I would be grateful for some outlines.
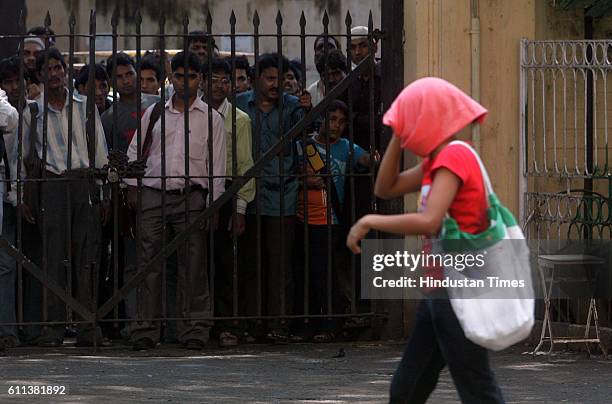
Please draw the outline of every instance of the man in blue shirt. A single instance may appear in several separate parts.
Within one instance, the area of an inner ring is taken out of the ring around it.
[[[261,273],[262,297],[261,302],[262,314],[269,316],[288,315],[292,313],[293,297],[293,285],[291,261],[293,252],[298,181],[295,175],[296,163],[295,141],[285,146],[280,153],[266,164],[260,173],[256,198],[247,208],[247,221],[245,237],[247,248],[242,266],[244,270],[243,279],[250,279],[253,286],[246,294],[244,312],[248,315],[257,315],[258,301],[257,279],[258,273],[257,244],[258,236],[261,241]],[[279,73],[279,56],[275,54],[265,54],[260,57],[258,75],[255,79],[256,89],[239,94],[236,98],[236,107],[250,115],[252,125],[253,157],[255,162],[273,146],[305,115],[297,97],[282,92],[283,75],[289,68],[289,61],[283,57],[281,61],[281,70]],[[267,338],[275,342],[286,342],[288,338],[288,322],[284,320],[270,320],[267,325],[268,329]],[[261,234],[257,230],[257,214],[261,215]]]

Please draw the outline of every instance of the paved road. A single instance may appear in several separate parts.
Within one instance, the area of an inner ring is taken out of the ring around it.
[[[104,349],[95,354],[90,350],[70,346],[55,350],[19,348],[5,352],[0,358],[0,403],[57,402],[129,403],[201,403],[216,402],[255,403],[278,402],[327,403],[357,402],[370,403],[386,402],[389,381],[401,353],[401,343],[378,343],[328,344],[321,345],[307,344],[281,346],[253,345],[228,350],[212,349],[194,354],[169,345],[148,353],[134,353],[125,348]],[[517,349],[494,355],[493,361],[508,403],[610,403],[612,399],[612,362],[596,358],[586,359],[584,355],[560,354],[550,360],[540,357],[534,360]],[[9,384],[65,384],[69,386],[69,395],[51,400],[31,397],[10,397],[5,394]],[[458,399],[448,373],[444,372],[430,403],[456,403]],[[342,347],[347,355],[342,358],[333,358]]]

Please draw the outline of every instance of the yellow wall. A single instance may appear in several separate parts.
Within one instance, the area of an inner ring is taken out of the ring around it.
[[[519,206],[518,183],[520,173],[519,158],[519,42],[522,37],[536,38],[536,5],[534,0],[480,0],[478,9],[480,18],[480,101],[490,112],[481,130],[481,153],[488,168],[495,188],[504,203],[517,215]],[[470,39],[472,0],[407,0],[405,8],[406,44],[405,49],[405,80],[406,84],[418,78],[431,75],[444,78],[470,94],[472,85],[471,72],[472,55]],[[470,137],[469,130],[465,134]]]

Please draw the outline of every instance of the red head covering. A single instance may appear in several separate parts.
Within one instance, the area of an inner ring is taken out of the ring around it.
[[[401,146],[422,157],[426,157],[442,143],[475,120],[481,124],[488,111],[482,106],[456,87],[443,79],[432,77],[427,77],[415,81],[406,87],[397,97],[383,118],[383,123],[391,127],[396,135],[400,138]]]

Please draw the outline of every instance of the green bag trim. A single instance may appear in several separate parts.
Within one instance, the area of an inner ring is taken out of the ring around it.
[[[460,230],[456,220],[451,217],[447,217],[443,222],[441,234],[442,247],[445,252],[456,253],[454,252],[476,251],[488,248],[494,245],[505,238],[506,234],[506,227],[517,226],[517,221],[509,210],[502,204],[494,193],[489,194],[489,208],[487,208],[487,214],[490,221],[490,227],[486,230],[478,234],[471,234]]]

